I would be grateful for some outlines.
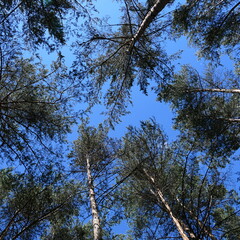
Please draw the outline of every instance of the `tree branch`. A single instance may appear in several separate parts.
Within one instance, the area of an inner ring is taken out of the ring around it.
[[[231,93],[240,93],[240,89],[224,89],[218,88],[214,89],[204,88],[206,89],[197,88],[195,89],[187,89],[186,92],[212,92],[212,93],[216,92]]]

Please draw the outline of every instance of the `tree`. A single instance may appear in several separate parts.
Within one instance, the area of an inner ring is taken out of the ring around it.
[[[173,23],[172,28],[175,36],[179,36],[186,35],[192,45],[199,47],[199,57],[204,57],[213,60],[218,60],[222,53],[226,53],[239,61],[239,56],[237,56],[237,52],[239,49],[239,11],[240,1],[216,1],[214,2],[206,0],[201,1],[188,1],[175,9],[173,13]]]
[[[168,162],[171,152],[163,146],[166,144],[166,138],[159,128],[150,122],[141,122],[141,130],[137,130],[136,128],[130,127],[128,132],[124,138],[124,145],[123,152],[121,159],[127,172],[132,171],[132,177],[138,179],[136,186],[133,180],[129,180],[131,185],[127,189],[127,195],[130,195],[137,190],[136,194],[141,198],[130,198],[134,202],[143,202],[143,206],[142,210],[137,204],[139,210],[145,217],[136,216],[136,224],[137,224],[141,224],[141,218],[146,220],[148,225],[151,220],[155,225],[156,221],[151,219],[147,219],[148,213],[144,210],[145,206],[147,211],[154,216],[160,215],[166,219],[166,215],[157,214],[153,209],[154,207],[150,206],[144,202],[148,198],[149,202],[153,202],[158,212],[162,208],[175,226],[180,236],[184,239],[189,239],[185,232],[180,220],[175,215],[170,204],[166,197],[166,187],[159,187],[159,180],[164,185],[168,184],[168,188],[174,188],[175,183],[177,186],[176,178],[173,165],[177,166],[177,162],[174,164]],[[161,169],[169,167],[171,170],[168,177],[162,170],[161,173],[157,173],[158,164]],[[139,226],[137,225],[136,228],[139,233],[136,237],[140,238],[141,234],[139,230]],[[131,203],[128,199],[128,203],[129,205],[126,210],[131,209]],[[161,207],[156,207],[159,203]],[[158,181],[157,186],[155,181]],[[169,221],[163,220],[166,221],[169,225]]]
[[[184,66],[179,74],[175,74],[174,80],[159,90],[159,100],[170,102],[176,116],[174,122],[176,128],[183,132],[188,133],[198,139],[201,144],[200,149],[205,147],[210,151],[220,152],[218,156],[232,154],[239,148],[239,136],[240,128],[239,109],[240,91],[238,77],[230,71],[228,71],[220,75],[214,69],[210,68],[206,70],[205,75],[201,76],[197,71],[190,66]]]
[[[49,52],[58,49],[65,44],[69,34],[72,30],[66,17],[75,14],[75,20],[81,17],[86,18],[90,7],[90,2],[83,5],[77,1],[60,1],[56,0],[42,1],[23,0],[19,1],[1,1],[0,6],[1,11],[0,18],[0,28],[1,32],[0,39],[0,92],[1,96],[0,101],[0,123],[1,129],[0,138],[1,158],[5,161],[18,161],[29,170],[44,164],[44,154],[58,153],[58,162],[60,162],[60,152],[57,146],[65,143],[65,136],[70,132],[70,128],[75,121],[77,115],[79,116],[80,111],[72,108],[73,100],[78,101],[81,97],[80,83],[74,82],[68,77],[68,71],[64,63],[64,58],[61,52],[56,52],[56,59],[52,61],[51,66],[46,67],[40,57],[39,47],[46,47]],[[46,161],[50,162],[50,155]],[[68,18],[70,22],[74,18]]]
[[[89,4],[83,5],[77,1],[71,1],[65,0],[61,1],[57,0],[43,0],[39,1],[27,0],[16,0],[12,1],[3,0],[0,6],[1,12],[0,19],[1,27],[9,32],[14,38],[20,31],[19,37],[25,41],[25,44],[34,49],[40,45],[46,46],[50,50],[54,50],[60,44],[65,44],[67,36],[67,29],[66,18],[67,15],[75,16],[74,19],[77,20],[79,16],[85,17],[87,16]]]
[[[142,239],[150,238],[155,239],[173,237],[178,237],[182,239],[220,239],[227,236],[231,232],[236,238],[239,233],[239,224],[235,225],[240,216],[238,210],[229,210],[238,204],[238,198],[235,192],[228,191],[224,185],[224,177],[217,169],[215,157],[208,156],[209,160],[206,166],[202,161],[200,169],[201,153],[193,152],[194,147],[189,143],[185,141],[178,141],[172,144],[168,144],[165,136],[155,121],[151,121],[141,122],[141,129],[130,127],[124,138],[124,144],[122,149],[121,158],[123,169],[121,173],[123,177],[127,175],[128,177],[123,185],[121,197],[125,208],[126,214],[133,226],[133,231],[135,238]],[[223,209],[225,216],[219,222],[218,215],[219,209]]]
[[[105,202],[106,205],[108,205],[107,200],[111,198],[104,197],[105,191],[109,188],[108,184],[114,179],[114,172],[111,168],[115,159],[116,145],[113,140],[107,136],[107,131],[101,125],[97,128],[87,126],[87,122],[83,122],[79,129],[79,138],[74,143],[73,161],[74,171],[83,173],[84,182],[88,182],[86,187],[89,193],[88,200],[90,207],[92,215],[92,219],[93,237],[94,240],[101,240],[105,234],[103,229],[104,223],[104,219],[108,216],[104,215],[105,213],[104,207],[105,206],[101,207],[101,202]],[[107,206],[110,207],[111,205]]]
[[[158,86],[165,87],[172,79],[174,71],[172,61],[176,55],[172,56],[168,56],[163,46],[165,42],[185,36],[201,51],[201,55],[206,59],[211,60],[216,64],[220,63],[216,61],[223,52],[236,60],[236,70],[238,69],[238,65],[237,55],[239,39],[238,28],[238,11],[239,3],[236,1],[217,1],[213,3],[210,1],[205,0],[193,2],[188,0],[185,4],[173,5],[173,1],[146,1],[146,3],[139,1],[131,1],[127,0],[122,2],[122,6],[123,15],[120,24],[113,25],[104,22],[99,28],[92,26],[86,30],[88,35],[81,41],[78,38],[76,54],[77,58],[73,65],[72,75],[73,77],[86,79],[86,85],[90,88],[86,94],[89,100],[91,106],[99,103],[103,103],[107,109],[105,113],[109,117],[110,123],[119,122],[122,115],[127,114],[127,107],[131,100],[131,88],[135,85],[139,85],[141,90],[146,94],[150,86],[154,88],[158,94]],[[158,84],[155,88],[154,81]]]
[[[165,51],[156,39],[160,40],[161,33],[161,29],[165,29],[169,23],[162,21],[153,22],[157,16],[171,1],[157,1],[145,15],[146,7],[140,4],[135,4],[135,1],[124,1],[123,14],[122,21],[119,27],[111,27],[108,23],[105,29],[102,25],[100,29],[94,26],[89,28],[88,24],[86,31],[88,35],[83,39],[87,40],[80,41],[80,36],[76,45],[78,48],[75,53],[77,58],[72,67],[71,77],[87,79],[85,85],[89,87],[89,91],[86,94],[91,106],[98,103],[102,100],[107,109],[106,113],[108,117],[110,124],[120,121],[120,116],[127,113],[127,107],[131,100],[131,88],[136,83],[144,93],[147,94],[147,87],[149,84],[149,80],[154,78],[158,83],[169,80],[171,78],[173,67],[170,63],[172,56],[168,57]],[[101,90],[106,88],[104,86],[108,87],[102,98]]]
[[[70,127],[74,120],[74,116],[71,112],[71,105],[65,101],[71,98],[69,89],[72,84],[66,85],[65,81],[66,75],[63,65],[60,58],[52,65],[51,71],[46,70],[40,62],[35,62],[31,59],[24,59],[21,55],[13,51],[10,56],[10,50],[1,53],[1,69],[0,88],[1,95],[0,104],[1,118],[0,116],[1,131],[0,135],[1,151],[2,158],[6,160],[19,161],[29,169],[32,167],[31,162],[41,159],[45,152],[51,153],[55,151],[51,147],[49,140],[58,142],[60,144],[64,142],[64,136],[70,132]]]
[[[66,176],[62,176],[56,169],[48,169],[48,171],[44,173],[34,177],[28,174],[15,173],[10,169],[4,169],[0,171],[0,182],[1,196],[0,200],[1,208],[0,214],[1,216],[0,239],[35,239],[42,236],[44,232],[48,232],[48,229],[56,228],[56,226],[61,229],[68,228],[79,214],[78,210],[80,199],[79,190],[80,186],[78,186],[73,182],[66,180]]]

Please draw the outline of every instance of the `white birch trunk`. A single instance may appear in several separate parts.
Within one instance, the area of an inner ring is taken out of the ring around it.
[[[240,122],[240,119],[228,118],[221,118],[224,120],[231,122]],[[220,117],[219,119],[221,119]]]
[[[88,184],[89,192],[89,196],[91,208],[92,214],[92,220],[93,230],[94,240],[101,240],[102,238],[102,231],[100,223],[100,219],[99,215],[96,201],[95,196],[95,194],[93,182],[91,171],[90,160],[89,156],[86,157],[87,172]]]

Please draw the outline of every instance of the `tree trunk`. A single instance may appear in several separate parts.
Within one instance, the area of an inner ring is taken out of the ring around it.
[[[212,92],[212,93],[216,92],[231,93],[240,93],[240,89],[217,89],[219,88],[215,89],[207,89],[209,88],[204,89],[198,88],[200,89],[189,89],[185,91],[190,92]]]
[[[149,11],[143,20],[137,32],[133,37],[131,41],[130,47],[130,51],[131,49],[137,41],[138,41],[145,31],[150,24],[158,14],[170,1],[171,0],[157,0],[156,2]]]
[[[189,240],[188,236],[186,235],[182,226],[180,222],[182,222],[176,218],[173,213],[170,206],[169,205],[165,199],[163,194],[159,188],[157,187],[156,187],[155,180],[151,175],[150,176],[146,170],[147,169],[143,169],[144,172],[148,179],[156,188],[156,191],[151,190],[152,193],[156,196],[158,200],[165,208],[167,212],[171,218],[177,229],[179,233],[183,240]]]
[[[91,173],[90,158],[88,155],[86,159],[87,175],[88,180],[89,196],[90,202],[92,214],[92,218],[93,230],[94,240],[101,240],[102,238],[102,230],[100,224],[100,219],[99,214],[95,197],[95,193],[94,188],[93,181]]]

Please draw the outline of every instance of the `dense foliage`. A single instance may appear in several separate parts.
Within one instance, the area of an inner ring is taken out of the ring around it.
[[[1,230],[0,239],[34,239],[38,236],[57,234],[64,229],[68,229],[69,232],[73,228],[75,220],[74,217],[78,216],[79,212],[80,195],[79,194],[80,186],[78,186],[72,182],[66,182],[60,174],[53,171],[55,169],[50,169],[44,173],[37,177],[27,174],[13,173],[12,169],[5,169],[0,171],[1,200],[0,198],[1,208],[0,214],[1,216]],[[50,233],[54,230],[54,234]]]

